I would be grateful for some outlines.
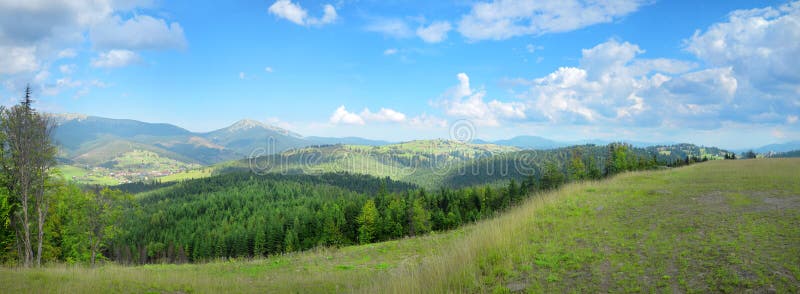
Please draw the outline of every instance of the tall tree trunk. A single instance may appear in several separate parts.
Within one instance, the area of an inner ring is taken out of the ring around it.
[[[43,245],[44,227],[44,222],[46,214],[46,206],[44,203],[40,203],[37,205],[38,217],[37,221],[38,223],[37,254],[36,255],[36,265],[41,266],[42,249]]]
[[[24,255],[24,267],[30,267],[32,262],[32,249],[30,229],[30,225],[28,211],[28,204],[27,193],[23,191],[23,200],[21,204],[22,212],[22,222],[23,232],[22,239]]]

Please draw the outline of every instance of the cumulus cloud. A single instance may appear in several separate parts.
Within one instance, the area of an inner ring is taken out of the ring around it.
[[[439,43],[447,38],[447,34],[452,28],[450,23],[446,21],[441,21],[432,23],[426,27],[421,25],[416,31],[417,36],[426,42],[431,43]]]
[[[635,44],[613,40],[582,50],[582,56],[577,67],[563,67],[543,77],[523,81],[515,79],[513,83],[527,88],[518,96],[524,106],[524,114],[527,120],[547,122],[553,124],[577,124],[657,126],[680,128],[709,129],[717,128],[726,123],[795,124],[800,110],[800,101],[796,98],[800,90],[800,79],[793,78],[797,71],[789,72],[784,70],[786,65],[797,64],[797,54],[787,54],[800,47],[797,42],[783,42],[773,48],[770,38],[753,36],[793,36],[800,33],[800,26],[787,20],[799,10],[796,2],[779,7],[732,12],[728,21],[712,25],[705,33],[698,32],[687,41],[687,51],[695,54],[704,64],[664,58],[647,59],[640,56],[646,51]],[[479,106],[473,109],[487,109],[477,102],[478,97],[465,100]]]
[[[359,125],[364,125],[365,123],[364,119],[357,114],[352,112],[347,111],[344,105],[338,107],[331,116],[329,120],[331,123],[336,124]]]
[[[570,31],[596,24],[610,22],[637,10],[645,2],[640,0],[600,1],[538,1],[516,0],[495,0],[490,2],[480,2],[473,5],[470,12],[462,17],[458,24],[458,31],[467,38],[473,40],[500,40],[525,35],[537,35]]]
[[[117,16],[110,17],[103,22],[93,27],[90,31],[90,36],[96,48],[104,49],[117,48],[124,48],[130,50],[137,50],[148,49],[152,50],[179,49],[186,47],[186,41],[184,35],[183,28],[176,22],[168,23],[164,20],[145,15],[136,15],[131,18],[125,20]]]
[[[495,126],[499,126],[501,120],[508,119],[526,119],[525,111],[526,107],[523,103],[517,102],[503,102],[496,100],[485,102],[486,91],[482,90],[475,91],[471,88],[469,78],[466,73],[459,73],[457,76],[459,84],[447,91],[442,99],[435,104],[442,107],[447,115],[453,117],[469,119],[478,125]]]
[[[109,68],[115,68],[127,66],[136,63],[140,61],[139,55],[132,51],[128,50],[117,49],[113,49],[106,52],[99,53],[99,56],[91,61],[91,65],[94,67]]]
[[[414,117],[409,120],[408,124],[413,127],[426,128],[442,128],[447,127],[448,123],[447,120],[434,116],[425,113]]]
[[[532,119],[546,121],[551,123],[584,124],[588,123],[615,124],[635,123],[641,126],[652,126],[670,123],[679,126],[708,127],[718,125],[719,121],[711,121],[710,117],[719,117],[726,107],[722,104],[731,102],[737,91],[737,80],[732,76],[730,68],[712,68],[691,72],[698,66],[690,62],[668,59],[645,59],[637,57],[646,52],[637,45],[613,39],[582,51],[580,67],[562,67],[550,74],[525,83],[531,87],[522,95],[529,108],[528,116]],[[705,122],[702,126],[697,121]]]
[[[42,66],[51,66],[54,60],[77,57],[77,53],[74,48],[89,43],[94,49],[107,54],[109,50],[136,50],[181,48],[186,46],[183,30],[177,22],[167,24],[165,20],[137,12],[139,8],[154,8],[153,0],[48,0],[46,1],[0,1],[0,74],[21,75],[38,70]]]
[[[371,112],[368,108],[365,108],[360,115],[363,119],[367,121],[386,122],[404,122],[406,119],[406,115],[392,109],[382,108],[376,113]]]
[[[333,6],[329,4],[323,5],[323,14],[320,18],[310,17],[307,11],[299,5],[289,0],[278,0],[269,7],[268,12],[280,18],[282,18],[299,25],[306,26],[319,26],[335,22],[338,18],[337,12]]]
[[[36,56],[36,47],[34,46],[21,47],[11,46],[0,46],[0,74],[13,74],[36,71],[40,67],[39,62]]]
[[[781,6],[735,11],[730,13],[726,21],[714,24],[704,31],[698,30],[685,42],[687,51],[695,55],[713,67],[731,67],[736,77],[759,91],[773,93],[782,91],[786,93],[800,93],[800,57],[800,41],[800,20],[800,2],[793,2]]]
[[[341,106],[336,109],[330,118],[329,121],[334,124],[364,125],[367,122],[392,123],[402,123],[407,121],[407,118],[405,114],[389,108],[382,108],[377,112],[373,112],[366,108],[359,113],[351,112],[346,109],[345,106]]]

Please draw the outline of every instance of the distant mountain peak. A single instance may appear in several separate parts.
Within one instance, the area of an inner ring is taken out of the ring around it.
[[[252,119],[243,119],[236,122],[230,126],[225,128],[221,130],[229,133],[234,133],[256,129],[269,130],[280,134],[297,138],[302,138],[302,136],[298,134],[283,128],[271,125]]]
[[[227,128],[228,131],[233,132],[237,131],[250,129],[255,128],[260,128],[273,129],[273,127],[267,125],[261,122],[251,119],[243,119],[236,122],[232,125]]]
[[[57,124],[61,124],[69,121],[76,120],[80,121],[86,119],[90,116],[84,114],[74,113],[49,113],[51,114],[47,114],[55,120]]]

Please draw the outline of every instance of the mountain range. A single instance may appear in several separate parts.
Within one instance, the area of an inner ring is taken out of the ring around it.
[[[54,114],[57,126],[54,137],[60,148],[59,158],[65,162],[93,166],[98,166],[114,161],[123,154],[137,150],[145,150],[163,157],[186,163],[205,165],[249,157],[256,152],[260,155],[280,153],[292,149],[320,145],[334,145],[341,144],[350,145],[383,146],[396,143],[387,141],[350,137],[339,138],[331,137],[303,136],[289,130],[248,119],[244,119],[224,128],[208,132],[193,132],[171,124],[161,123],[150,123],[127,119],[116,119],[76,114]],[[611,142],[600,140],[589,140],[569,142],[562,142],[536,136],[518,136],[509,139],[492,141],[476,139],[472,144],[490,144],[527,149],[549,149],[582,144],[604,145]],[[758,153],[781,152],[800,149],[800,141],[783,144],[774,144],[755,149]],[[657,145],[673,145],[670,143],[627,142],[637,147]]]

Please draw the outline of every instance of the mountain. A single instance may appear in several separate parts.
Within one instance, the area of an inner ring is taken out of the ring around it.
[[[221,146],[243,157],[249,156],[254,153],[267,154],[272,154],[281,152],[289,149],[312,145],[309,141],[304,139],[301,135],[281,128],[265,124],[254,120],[246,119],[236,122],[228,127],[199,135],[215,144]]]
[[[208,164],[221,161],[235,159],[241,156],[222,146],[213,144],[203,137],[182,128],[170,124],[160,123],[149,123],[126,119],[114,119],[90,116],[68,114],[70,115],[53,115],[57,125],[54,134],[54,140],[60,147],[60,157],[82,164],[98,165],[134,150],[148,150],[160,156],[188,163]]]
[[[105,166],[114,166],[117,159],[130,156],[132,151],[148,151],[154,161],[173,160],[181,163],[207,165],[258,155],[276,154],[287,150],[309,146],[343,144],[376,146],[390,144],[385,141],[371,140],[355,137],[338,138],[326,137],[306,137],[288,130],[249,119],[240,120],[227,127],[209,132],[193,132],[174,125],[163,123],[150,123],[127,119],[116,119],[76,114],[51,114],[57,125],[53,138],[59,146],[59,157],[62,162],[81,165],[86,167]],[[141,166],[152,166],[142,161]]]
[[[790,142],[782,143],[766,145],[753,150],[754,152],[762,154],[771,152],[773,153],[790,152],[788,151],[800,150],[800,141],[792,141]],[[743,153],[749,150],[742,150]]]
[[[615,141],[596,139],[592,139],[569,141],[557,141],[538,136],[517,136],[509,139],[497,140],[492,141],[477,139],[472,142],[478,144],[494,144],[504,146],[508,146],[517,147],[523,149],[535,149],[539,150],[552,149],[571,146],[592,144],[595,145],[605,145],[616,142],[620,142],[619,140]],[[660,143],[627,140],[620,140],[635,147],[643,148],[651,146],[668,145],[672,145],[675,143],[669,142],[658,142]]]
[[[568,143],[558,142],[541,137],[537,136],[519,136],[504,140],[499,140],[491,142],[491,143],[499,145],[508,146],[512,146],[524,149],[551,149],[561,147],[568,145]]]
[[[389,141],[365,139],[358,137],[343,137],[339,138],[335,137],[324,137],[310,136],[305,138],[306,139],[319,145],[337,145],[335,144],[351,145],[380,146],[387,145],[394,143]]]

